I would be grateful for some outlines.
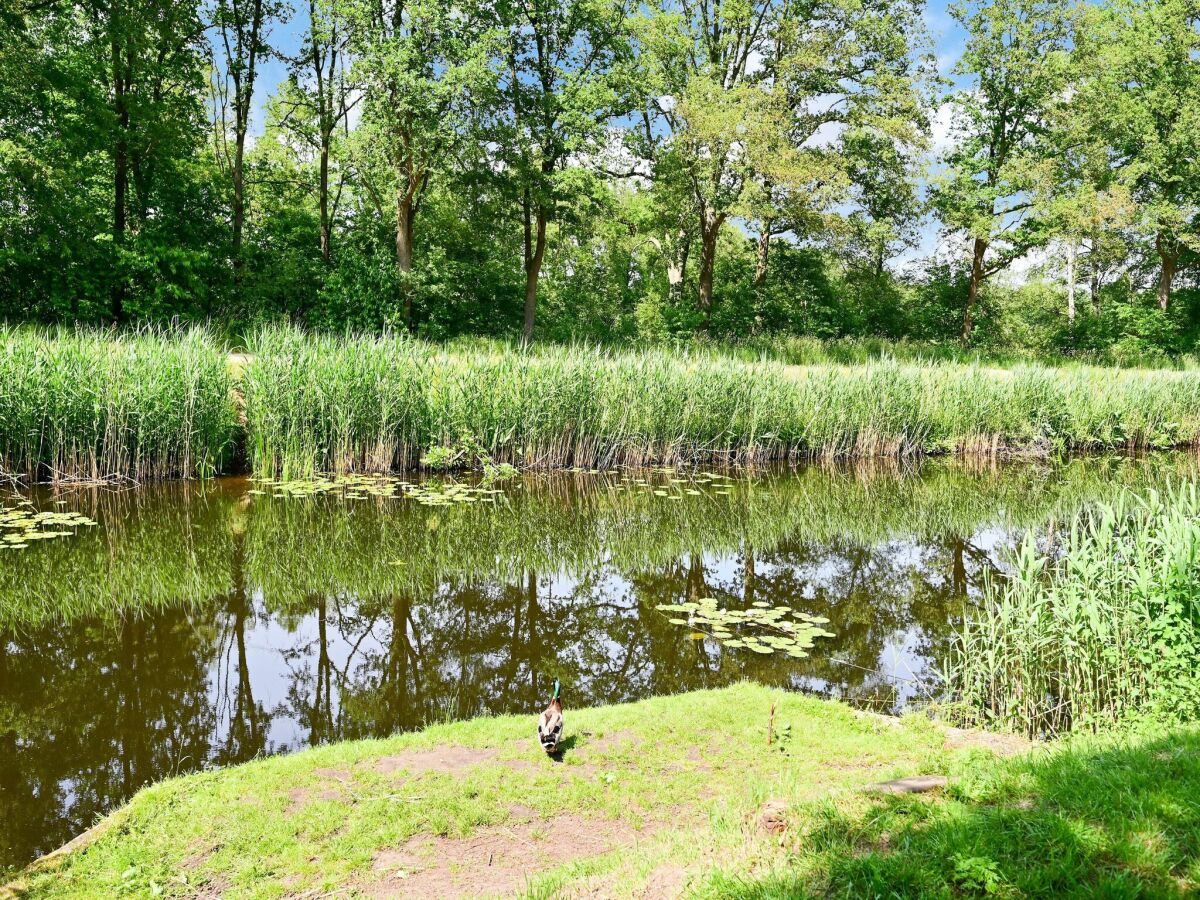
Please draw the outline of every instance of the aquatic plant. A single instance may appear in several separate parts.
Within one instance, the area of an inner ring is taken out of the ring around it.
[[[1187,723],[1200,717],[1200,494],[1194,481],[1164,491],[1128,496],[1079,514],[1062,537],[1043,547],[1029,534],[1014,555],[1012,576],[991,584],[981,605],[967,609],[947,663],[946,676],[956,712],[968,722],[1038,736],[1119,726],[1138,720]]]
[[[233,444],[236,419],[225,355],[204,329],[126,332],[0,327],[0,476],[60,479],[203,477],[217,473]]]
[[[1025,367],[1002,371],[947,364],[873,363],[852,369],[835,366],[794,367],[667,351],[611,352],[575,346],[524,352],[502,348],[448,350],[407,338],[312,335],[290,328],[269,328],[252,336],[253,360],[245,370],[248,451],[255,473],[290,478],[321,472],[405,470],[425,460],[443,464],[465,445],[495,462],[531,467],[607,468],[620,464],[748,461],[819,456],[878,457],[937,452],[997,453],[1006,449],[1151,448],[1194,444],[1200,434],[1200,372],[1136,372],[1083,367],[1064,369]]]
[[[0,504],[0,550],[12,550],[25,549],[34,541],[73,536],[79,527],[94,526],[96,522],[76,512],[36,510],[32,501],[18,498],[9,505]]]
[[[805,658],[817,638],[836,636],[820,627],[828,622],[827,618],[799,612],[788,606],[774,605],[764,601],[756,601],[741,609],[722,607],[716,598],[704,597],[694,601],[672,604],[659,604],[655,608],[664,613],[674,613],[678,616],[669,619],[672,624],[689,626],[696,638],[707,637],[729,649],[742,649],[762,655],[781,653],[793,658]]]

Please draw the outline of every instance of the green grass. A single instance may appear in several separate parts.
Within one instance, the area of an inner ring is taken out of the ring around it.
[[[1183,722],[1200,720],[1200,680],[1195,667],[1200,655],[1200,499],[1195,482],[1186,482],[1160,493],[1128,494],[1078,516],[1051,555],[1029,535],[1015,556],[1013,577],[991,585],[981,605],[968,609],[948,662],[948,680],[963,715],[972,722],[1035,735],[1119,727],[1132,721]]]
[[[236,423],[226,356],[205,331],[196,329],[167,332],[136,332],[49,330],[0,326],[0,476],[61,479],[204,477],[217,473],[232,447]]]
[[[1078,367],[1061,369],[1021,367],[1002,373],[972,366],[879,362],[858,367],[822,366],[794,369],[768,362],[744,363],[728,358],[661,351],[613,352],[584,348],[545,348],[529,353],[500,348],[449,350],[397,337],[334,337],[278,328],[259,331],[250,343],[255,356],[244,371],[249,455],[255,472],[291,476],[317,471],[404,469],[415,465],[430,448],[470,446],[494,459],[531,467],[632,465],[699,460],[747,461],[822,456],[880,457],[929,453],[1162,448],[1195,444],[1200,434],[1200,372],[1145,372]]]
[[[429,888],[431,870],[468,887],[492,875],[478,848],[494,847],[497,867],[509,866],[508,836],[523,869],[507,887],[529,898],[589,894],[626,898],[665,882],[700,897],[917,897],[1000,896],[1185,896],[1200,884],[1200,734],[1194,729],[1055,745],[1003,762],[982,749],[947,749],[941,729],[926,719],[883,720],[835,703],[745,685],[598,709],[567,710],[568,737],[562,762],[547,760],[533,742],[532,716],[472,720],[386,740],[347,743],[176,779],[146,789],[108,819],[90,846],[37,864],[8,886],[16,897],[210,896],[271,897]],[[945,792],[893,799],[861,792],[867,783],[921,773],[948,773],[953,783]],[[451,771],[415,771],[415,752],[461,748]],[[769,800],[780,804],[784,831],[774,835],[759,827],[758,814]],[[414,855],[422,835],[442,835],[436,857]],[[775,745],[766,745],[767,719],[775,702]],[[396,866],[407,877],[388,882]]]

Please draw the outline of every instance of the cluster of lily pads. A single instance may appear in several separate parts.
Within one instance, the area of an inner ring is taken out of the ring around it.
[[[347,500],[365,500],[370,498],[395,499],[410,499],[424,505],[443,506],[458,503],[493,502],[502,491],[485,485],[475,486],[455,482],[443,483],[430,481],[419,483],[410,482],[393,476],[368,474],[342,474],[294,480],[259,480],[259,484],[268,489],[276,497],[311,497],[319,495],[335,495]],[[256,488],[247,492],[254,495],[263,495],[269,491]]]
[[[18,550],[28,548],[32,542],[72,536],[78,527],[95,526],[96,522],[78,513],[66,511],[58,512],[36,510],[32,501],[18,498],[13,505],[0,505],[0,549]]]
[[[643,493],[672,500],[681,500],[685,496],[730,495],[734,480],[731,476],[716,472],[689,472],[668,466],[661,466],[648,469],[632,469],[622,473],[622,481],[614,486],[616,490],[624,490]]]
[[[827,618],[798,612],[787,606],[775,606],[758,600],[745,609],[723,609],[715,598],[701,598],[697,600],[674,604],[660,604],[656,608],[665,613],[683,614],[670,618],[670,623],[691,627],[696,638],[710,638],[729,648],[749,650],[763,655],[781,653],[793,658],[805,658],[817,638],[835,636],[821,627],[829,622]]]

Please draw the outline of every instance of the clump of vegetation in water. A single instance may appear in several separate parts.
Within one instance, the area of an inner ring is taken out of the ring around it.
[[[517,468],[509,463],[497,463],[475,438],[469,434],[465,434],[456,445],[431,447],[420,459],[421,466],[432,471],[445,472],[460,469],[477,469],[483,471],[485,481],[491,482],[514,477],[518,474]]]
[[[36,511],[31,501],[19,500],[12,506],[0,506],[0,550],[17,550],[27,548],[32,542],[70,536],[75,533],[74,529],[85,526],[94,526],[96,522],[83,515],[73,512]]]
[[[494,496],[502,491],[484,485],[474,486],[455,482],[444,484],[437,482],[414,483],[386,475],[343,474],[285,481],[262,480],[258,483],[271,488],[275,497],[311,497],[317,495],[335,495],[347,500],[364,500],[370,497],[385,499],[412,499],[423,505],[447,505],[453,503],[494,502]],[[263,490],[255,489],[248,492],[253,495],[266,494]]]
[[[982,604],[967,612],[949,658],[946,678],[957,700],[956,709],[967,721],[1041,737],[1073,730],[1100,730],[1141,720],[1172,723],[1200,720],[1200,495],[1191,483],[1160,493],[1126,497],[1081,514],[1071,526],[1060,551],[1049,557],[1030,535],[1015,554],[1013,575],[1001,583],[991,583]]]
[[[578,347],[521,352],[504,348],[449,350],[407,338],[310,335],[289,327],[260,330],[251,341],[256,355],[245,371],[248,451],[256,473],[289,478],[324,471],[392,471],[412,467],[424,459],[439,466],[455,464],[464,445],[498,465],[595,468],[714,459],[748,461],[819,456],[893,457],[926,452],[997,453],[1007,448],[1057,449],[1165,447],[1195,443],[1200,431],[1200,372],[1129,372],[1083,367],[1064,369],[1024,367],[1001,373],[971,366],[882,362],[851,369],[831,365],[792,370],[782,365],[655,350],[614,352]]]
[[[217,473],[233,443],[236,421],[225,354],[205,330],[120,332],[0,327],[0,474],[32,478],[73,479],[203,477]]]
[[[743,649],[765,655],[781,653],[794,658],[805,658],[817,638],[835,636],[819,627],[829,622],[827,618],[800,613],[786,606],[776,606],[760,600],[743,609],[720,608],[717,598],[708,597],[678,604],[660,604],[655,608],[665,613],[677,613],[681,616],[669,619],[674,624],[688,626],[698,638],[710,637],[730,649]]]

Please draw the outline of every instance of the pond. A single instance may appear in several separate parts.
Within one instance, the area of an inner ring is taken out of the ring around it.
[[[337,740],[376,736],[484,713],[533,713],[544,704],[551,680],[561,677],[567,708],[724,685],[745,678],[846,699],[869,708],[891,712],[936,693],[939,661],[963,610],[1021,533],[1032,528],[1049,540],[1080,505],[1197,474],[1197,459],[1188,453],[995,464],[937,461],[908,465],[809,466],[753,473],[649,470],[526,475],[489,485],[359,481],[338,485],[261,485],[241,478],[157,486],[0,492],[12,522],[43,512],[59,536],[0,551],[0,869],[19,865],[64,843],[145,784],[170,776]],[[825,630],[804,655],[729,645],[664,609],[703,601],[731,611],[784,608]]]

